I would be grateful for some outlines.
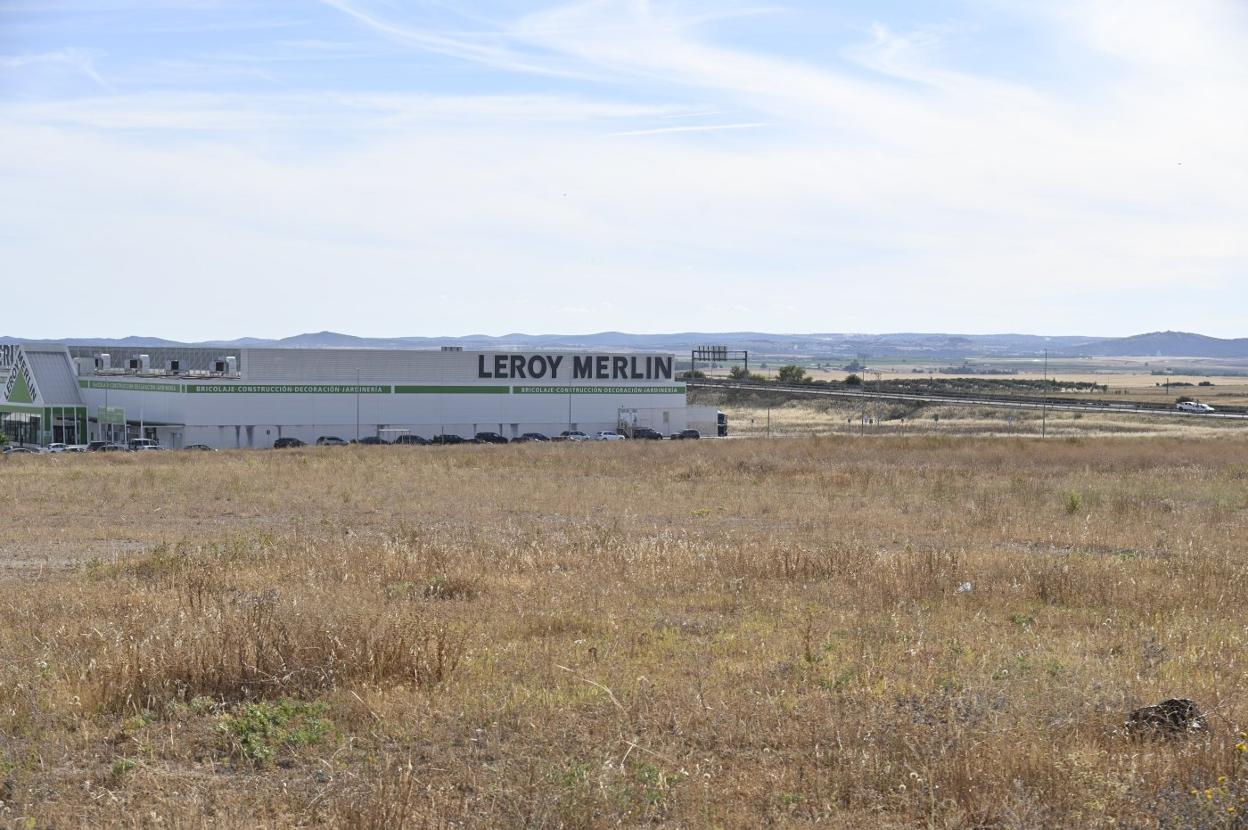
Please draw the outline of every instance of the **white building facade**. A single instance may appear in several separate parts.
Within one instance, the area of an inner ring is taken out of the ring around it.
[[[271,447],[278,438],[295,438],[310,443],[325,435],[351,440],[375,436],[391,441],[407,433],[429,439],[444,433],[471,439],[476,432],[496,432],[510,439],[531,431],[553,436],[565,430],[596,431],[648,425],[666,434],[690,427],[715,435],[715,410],[687,407],[685,384],[675,377],[672,354],[577,352],[493,352],[349,349],[126,349],[84,346],[18,346],[13,362],[27,367],[22,350],[38,348],[44,366],[54,363],[48,354],[60,354],[58,362],[75,380],[77,399],[57,403],[87,415],[89,439],[105,441],[148,436],[173,449],[199,443],[221,449]],[[46,434],[45,440],[60,440],[69,434]]]

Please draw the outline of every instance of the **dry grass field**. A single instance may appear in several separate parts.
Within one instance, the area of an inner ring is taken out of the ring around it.
[[[939,436],[496,447],[311,449],[290,451],[9,458],[0,462],[4,490],[0,624],[0,824],[19,827],[720,827],[1243,828],[1248,756],[1248,440],[1222,438],[975,438]],[[1131,741],[1120,729],[1127,710],[1171,696],[1194,698],[1210,715],[1210,735],[1182,741]]]

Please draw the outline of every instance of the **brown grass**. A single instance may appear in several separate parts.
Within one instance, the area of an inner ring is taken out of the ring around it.
[[[605,827],[609,826],[1054,827],[1238,827],[1248,789],[1241,726],[1248,725],[1244,656],[1248,638],[1248,440],[978,439],[931,436],[872,440],[834,438],[618,445],[352,449],[11,459],[0,465],[8,496],[0,552],[17,554],[0,607],[0,823],[39,826]],[[1212,736],[1174,744],[1131,742],[1119,729],[1128,709],[1171,696],[1191,697],[1212,714]]]

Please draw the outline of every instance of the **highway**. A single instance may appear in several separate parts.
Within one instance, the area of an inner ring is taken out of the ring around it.
[[[866,384],[858,391],[815,384],[782,384],[766,381],[747,381],[708,379],[687,379],[686,384],[690,388],[725,389],[830,397],[860,401],[864,399],[947,405],[989,407],[1020,410],[1027,409],[1061,412],[1079,412],[1166,417],[1248,421],[1248,410],[1237,408],[1227,408],[1208,413],[1193,413],[1177,410],[1171,405],[1123,401],[1074,400],[1067,398],[1050,398],[1046,400],[1038,396],[1026,397],[924,394],[870,390]]]

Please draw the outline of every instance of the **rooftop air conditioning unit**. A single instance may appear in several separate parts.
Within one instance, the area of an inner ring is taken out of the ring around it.
[[[96,356],[96,368],[107,370],[111,368],[111,355],[107,353],[101,353]]]
[[[238,372],[237,364],[238,360],[236,356],[229,356],[226,358],[227,370],[227,374],[231,376],[237,376]]]

